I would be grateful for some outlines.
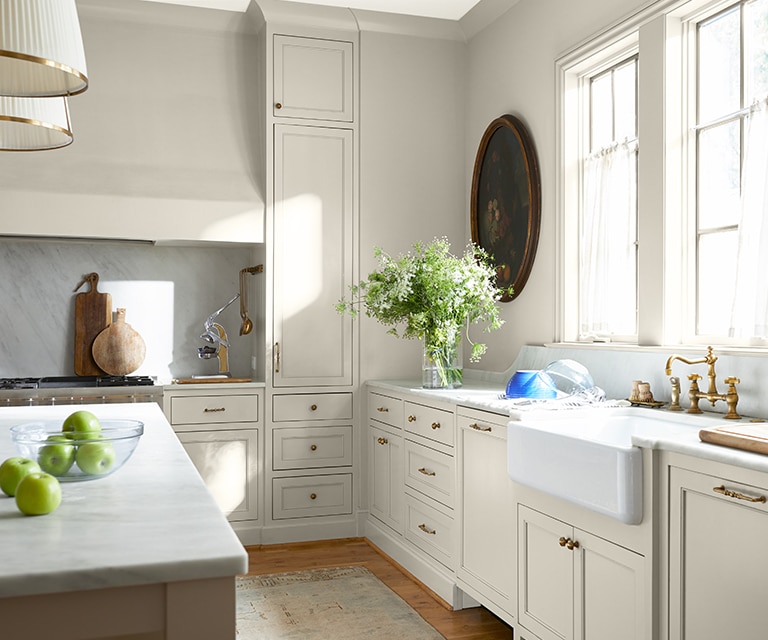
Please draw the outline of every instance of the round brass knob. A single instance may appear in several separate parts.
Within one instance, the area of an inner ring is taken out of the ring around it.
[[[318,407],[316,406],[318,405],[314,404],[310,406],[311,411],[316,411]]]
[[[574,550],[572,549],[577,548],[580,546],[578,541],[574,541],[569,539],[567,542],[566,547],[570,550]]]
[[[318,496],[314,493],[310,494],[310,500],[315,500],[317,497]]]
[[[408,421],[410,422],[414,422],[416,421],[416,417],[412,415],[409,415],[408,417]]]
[[[434,422],[433,424],[432,422],[431,428],[434,430],[438,429],[441,427],[440,423],[436,422]]]
[[[312,452],[317,450],[317,445],[313,444],[312,444],[310,448]]]
[[[384,445],[388,443],[388,441],[386,438],[380,437],[377,440],[377,441],[380,445]]]
[[[279,102],[278,101],[275,105],[275,108],[279,110],[280,109],[282,108],[282,104]]]
[[[562,547],[565,547],[568,541],[565,537],[560,537],[559,541],[559,545]]]

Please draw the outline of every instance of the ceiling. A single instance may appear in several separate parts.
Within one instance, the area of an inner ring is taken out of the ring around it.
[[[311,4],[358,9],[453,20],[459,20],[481,0],[279,0],[285,2],[301,2]],[[155,2],[236,11],[245,11],[251,0],[146,0]]]

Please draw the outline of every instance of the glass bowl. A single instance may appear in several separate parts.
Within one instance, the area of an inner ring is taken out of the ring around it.
[[[592,378],[589,372],[585,366],[573,360],[567,359],[555,361],[549,364],[542,370],[542,374],[546,375],[552,382],[558,393],[558,397],[569,396],[575,395],[591,389],[595,386]]]
[[[81,434],[62,433],[62,421],[58,420],[25,423],[11,427],[11,438],[20,456],[36,461],[44,472],[49,473],[63,482],[92,480],[105,477],[119,470],[132,455],[144,430],[143,422],[133,420],[101,420],[102,431],[97,435],[88,437]]]

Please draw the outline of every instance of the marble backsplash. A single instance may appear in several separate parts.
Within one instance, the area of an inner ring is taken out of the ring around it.
[[[179,376],[217,373],[217,360],[199,360],[196,349],[204,344],[199,338],[205,319],[229,300],[239,289],[239,270],[255,263],[255,251],[248,247],[196,247],[157,246],[125,242],[65,240],[20,240],[4,239],[0,244],[0,377],[73,375],[75,288],[86,273],[97,272],[100,278],[98,291],[112,294],[113,311],[119,307],[126,307],[126,320],[144,339],[147,346],[147,358],[135,374],[156,376],[161,383]],[[235,377],[251,377],[251,356],[255,354],[257,330],[247,336],[240,336],[239,302],[235,301],[218,319],[228,333],[231,346],[229,351],[230,369]],[[264,317],[253,305],[258,303],[264,274],[248,277],[251,319]],[[88,291],[87,283],[79,291]]]

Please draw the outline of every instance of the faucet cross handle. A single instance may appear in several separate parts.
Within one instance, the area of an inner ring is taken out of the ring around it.
[[[693,374],[689,374],[687,377],[689,381],[696,382],[702,379],[702,375],[694,373]]]
[[[731,385],[740,384],[740,379],[736,377],[731,376],[724,379],[725,384]]]

